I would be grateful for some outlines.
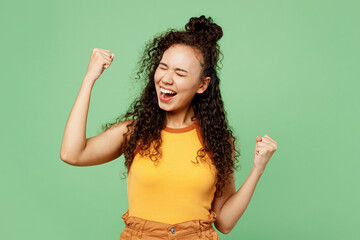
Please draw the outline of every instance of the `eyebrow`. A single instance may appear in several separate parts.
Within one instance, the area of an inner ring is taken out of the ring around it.
[[[182,71],[187,73],[189,72],[185,70],[180,68],[176,68],[176,70]],[[159,63],[165,66],[168,67],[168,65],[162,62]]]

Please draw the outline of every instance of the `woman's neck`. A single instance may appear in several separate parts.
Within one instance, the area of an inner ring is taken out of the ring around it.
[[[194,115],[194,110],[191,104],[189,107],[181,111],[167,111],[166,114],[166,126],[172,128],[181,128],[186,127],[192,124],[193,122],[192,118]]]

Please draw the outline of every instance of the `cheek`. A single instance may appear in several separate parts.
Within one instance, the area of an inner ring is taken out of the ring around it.
[[[179,81],[177,85],[178,89],[191,95],[195,90],[196,92],[196,85],[194,85],[191,81],[187,80],[185,81]]]
[[[159,82],[160,78],[161,80],[161,75],[162,75],[161,71],[157,70],[156,70],[154,74],[154,78],[155,82]]]
[[[157,82],[158,82],[159,76],[158,77],[158,72],[155,72],[154,77],[154,81]]]

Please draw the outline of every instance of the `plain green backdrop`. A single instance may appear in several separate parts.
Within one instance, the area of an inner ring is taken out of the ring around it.
[[[2,0],[0,4],[1,48],[1,110],[0,239],[9,240],[29,239],[34,240],[116,240],[125,226],[120,216],[127,210],[126,180],[120,180],[125,169],[123,156],[106,164],[88,167],[74,167],[63,162],[59,157],[62,138],[66,122],[81,85],[93,48],[108,49],[115,54],[113,63],[96,82],[93,89],[87,122],[87,138],[101,133],[100,126],[126,111],[136,93],[134,81],[137,60],[146,42],[156,34],[171,28],[183,28],[191,16],[208,15],[223,28],[224,36],[219,42],[224,58],[220,74],[221,88],[229,122],[237,137],[242,169],[236,173],[236,188],[239,189],[249,173],[253,163],[256,136],[270,135],[278,144],[278,149],[270,160],[257,186],[247,209],[232,231],[226,235],[219,233],[221,239],[244,239],[248,240],[267,239],[285,240],[292,239],[360,239],[359,226],[360,179],[358,173],[360,165],[359,148],[360,58],[359,1],[279,1],[160,1],[17,1]]]

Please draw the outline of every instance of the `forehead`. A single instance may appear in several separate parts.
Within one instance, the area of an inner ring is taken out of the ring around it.
[[[200,63],[201,59],[201,53],[197,50],[192,47],[180,44],[174,44],[165,51],[162,57],[161,61],[165,62],[167,64],[171,67],[182,67],[186,69],[191,70],[200,69],[201,67]]]

